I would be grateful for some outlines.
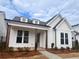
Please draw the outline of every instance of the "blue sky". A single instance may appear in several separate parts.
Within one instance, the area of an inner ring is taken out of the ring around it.
[[[0,9],[1,11],[5,11],[6,13],[6,18],[12,19],[13,18],[16,16],[23,16],[29,18],[34,18],[39,19],[43,21],[47,21],[48,20],[55,15],[60,12],[60,14],[64,17],[66,17],[69,22],[73,25],[74,24],[79,24],[79,0],[0,0]]]

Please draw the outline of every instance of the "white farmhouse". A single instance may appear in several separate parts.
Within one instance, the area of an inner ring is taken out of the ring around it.
[[[15,47],[13,48],[22,47],[29,47],[36,48],[34,47],[41,48],[52,48],[52,44],[54,44],[54,47],[56,47],[60,49],[61,47],[65,48],[70,47],[68,48],[72,48],[72,39],[71,26],[66,19],[62,17],[62,16],[58,14],[59,15],[56,15],[50,19],[50,20],[46,22],[42,22],[42,21],[36,19],[30,20],[23,17],[16,17],[12,20],[6,19],[5,18],[0,15],[0,20],[1,18],[1,17],[3,18],[1,22],[4,21],[6,21],[7,25],[7,28],[4,29],[4,31],[7,30],[6,38],[7,46],[10,47]],[[1,27],[1,23],[0,25]],[[2,32],[1,30],[0,32]]]

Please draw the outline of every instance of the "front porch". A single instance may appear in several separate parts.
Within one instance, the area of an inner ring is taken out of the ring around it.
[[[11,23],[9,23],[8,26],[9,30],[8,28],[9,34],[10,35],[6,35],[10,38],[6,39],[9,41],[7,41],[8,43],[8,47],[19,48],[17,47],[22,48],[23,47],[34,48],[36,51],[38,47],[38,49],[41,48],[47,48],[47,33],[48,27],[42,26],[37,27],[39,26],[37,25],[33,25],[27,24],[29,25],[25,24],[26,25],[21,24],[23,25],[19,24],[16,23],[16,25]],[[18,33],[20,31],[23,33]],[[26,33],[25,35],[25,32],[28,32],[28,34]],[[20,35],[22,36],[19,36]],[[17,40],[18,40],[18,41],[17,42]]]

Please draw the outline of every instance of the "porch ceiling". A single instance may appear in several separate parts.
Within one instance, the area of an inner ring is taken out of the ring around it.
[[[15,27],[20,27],[24,28],[35,29],[44,30],[48,30],[49,28],[49,26],[45,26],[32,24],[21,23],[17,22],[8,22],[8,25]]]

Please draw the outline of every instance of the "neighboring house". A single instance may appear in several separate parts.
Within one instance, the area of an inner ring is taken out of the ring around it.
[[[53,43],[54,45],[54,47],[61,48],[61,47],[65,48],[70,47],[68,48],[72,48],[72,38],[71,34],[72,36],[71,30],[71,26],[67,21],[67,20],[60,15],[58,15],[60,14],[56,15],[49,20],[50,21],[45,22],[39,21],[41,20],[33,19],[34,20],[27,19],[23,17],[16,17],[12,20],[6,19],[5,20],[7,23],[7,36],[6,34],[7,40],[6,38],[7,46],[10,47],[15,47],[13,48],[22,47],[31,47],[36,48],[34,47],[41,48],[39,47],[44,48],[51,48]]]
[[[73,25],[72,28],[72,34],[73,46],[75,46],[75,41],[77,40],[79,44],[79,24],[76,25]]]
[[[5,19],[5,15],[3,11],[0,11],[0,42],[3,41],[5,41],[6,37],[7,27],[6,21],[3,19]]]

